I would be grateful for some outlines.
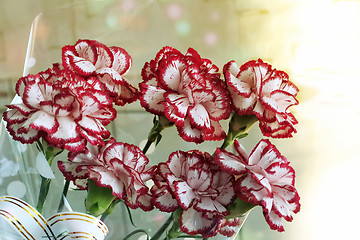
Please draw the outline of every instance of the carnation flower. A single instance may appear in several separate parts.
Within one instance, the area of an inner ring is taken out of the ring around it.
[[[7,105],[10,110],[4,113],[4,119],[7,123],[7,129],[14,139],[24,143],[32,143],[39,140],[41,136],[49,145],[75,152],[82,150],[86,147],[86,143],[89,142],[94,145],[103,144],[103,138],[109,138],[110,132],[103,127],[110,123],[116,116],[116,112],[112,105],[112,99],[100,90],[93,88],[82,78],[62,69],[56,63],[53,68],[35,75],[29,75],[19,79],[16,85],[16,92],[22,98],[23,102],[18,104]]]
[[[189,48],[186,54],[184,55],[174,48],[168,47],[163,47],[157,54],[155,59],[146,63],[142,71],[143,82],[139,86],[142,94],[140,98],[141,105],[148,111],[157,115],[165,115],[170,121],[175,123],[180,136],[185,140],[197,143],[201,143],[205,140],[222,140],[226,135],[219,123],[220,120],[228,118],[231,111],[230,102],[230,98],[224,83],[220,78],[217,67],[207,59],[202,59],[194,49]]]
[[[132,208],[139,207],[147,212],[153,208],[150,202],[150,196],[145,182],[152,178],[152,169],[146,169],[149,160],[137,146],[115,141],[112,137],[103,147],[88,146],[88,151],[79,153],[69,153],[69,161],[58,161],[58,167],[68,181],[70,180],[81,189],[87,189],[88,185],[88,179],[94,180],[97,186],[111,188],[114,196],[125,201],[128,206]]]
[[[95,77],[101,81],[103,90],[112,97],[117,105],[123,105],[137,100],[138,96],[138,90],[131,85],[124,77],[130,69],[132,64],[132,60],[129,54],[122,48],[114,46],[110,48],[103,44],[95,40],[80,40],[74,45],[68,45],[62,48],[62,61],[64,68],[74,72],[86,78]]]
[[[298,123],[294,116],[289,112],[289,107],[298,104],[296,97],[299,90],[293,83],[289,81],[288,76],[285,72],[274,69],[268,64],[260,59],[256,61],[250,61],[246,63],[239,68],[235,62],[231,61],[225,65],[223,70],[231,97],[234,110],[240,115],[251,115],[255,114],[259,120],[259,125],[262,132],[265,136],[277,138],[282,138],[291,137],[296,131],[294,125]]]
[[[281,155],[274,145],[271,144],[269,140],[261,140],[253,150],[249,156],[241,145],[236,140],[234,144],[237,155],[230,153],[225,150],[217,149],[215,155],[215,160],[222,169],[227,172],[235,175],[237,180],[234,185],[236,195],[241,199],[254,205],[258,205],[262,206],[265,218],[272,230],[284,231],[284,229],[281,218],[283,218],[287,221],[292,221],[292,217],[291,213],[297,213],[300,209],[299,196],[295,187],[295,172],[285,157]]]
[[[230,174],[222,171],[212,161],[212,157],[207,153],[202,153],[196,150],[188,152],[178,151],[171,154],[167,162],[158,166],[157,174],[154,178],[155,186],[153,187],[158,194],[161,190],[163,194],[154,195],[153,203],[162,211],[172,211],[179,206],[183,209],[180,218],[180,228],[182,231],[192,235],[200,234],[204,237],[215,236],[223,223],[224,218],[228,213],[226,208],[234,199],[235,195],[233,189],[233,179]]]

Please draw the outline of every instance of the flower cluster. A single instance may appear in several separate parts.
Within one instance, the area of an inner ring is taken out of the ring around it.
[[[142,77],[144,81],[139,85],[141,91],[140,102],[143,107],[148,111],[157,115],[165,115],[170,121],[175,123],[179,134],[184,140],[197,143],[201,143],[205,140],[222,140],[226,135],[219,122],[220,120],[229,118],[231,112],[230,97],[224,82],[220,79],[219,68],[213,64],[210,60],[201,58],[199,54],[190,47],[185,55],[173,48],[165,47],[157,53],[154,60],[146,63],[142,71]]]
[[[34,75],[28,75],[19,79],[16,85],[16,93],[22,98],[22,103],[9,105],[7,106],[10,110],[4,113],[4,119],[7,123],[7,129],[14,139],[24,143],[32,143],[42,138],[50,145],[73,152],[83,150],[88,143],[95,145],[104,145],[104,139],[109,138],[110,132],[104,127],[116,118],[116,111],[113,106],[114,102],[120,104],[137,100],[137,91],[130,91],[134,88],[122,77],[130,68],[132,60],[124,49],[116,47],[109,48],[95,40],[80,40],[73,46],[67,46],[63,47],[62,63],[54,64],[52,68]]]
[[[180,231],[192,235],[200,234],[205,238],[214,236],[219,233],[229,237],[235,233],[234,228],[242,223],[240,217],[257,204],[261,206],[266,220],[272,229],[283,231],[282,219],[292,221],[292,214],[300,210],[299,196],[295,188],[295,173],[284,156],[266,139],[261,140],[249,155],[236,138],[244,137],[255,120],[259,120],[259,127],[265,137],[286,138],[296,132],[295,125],[297,121],[288,108],[298,103],[296,96],[299,90],[289,79],[287,73],[275,69],[261,60],[247,62],[239,68],[233,60],[223,66],[224,80],[219,72],[219,68],[208,59],[201,58],[196,50],[189,48],[185,54],[171,47],[163,47],[151,61],[145,63],[141,73],[142,81],[138,90],[124,78],[133,63],[130,55],[121,47],[108,47],[94,40],[80,40],[74,45],[65,46],[62,50],[62,63],[55,63],[52,68],[34,75],[29,75],[19,79],[16,86],[16,93],[22,98],[22,103],[8,105],[9,110],[3,114],[8,130],[14,139],[24,143],[31,143],[43,139],[50,146],[68,150],[68,160],[56,162],[67,181],[73,181],[76,186],[92,195],[90,183],[95,183],[96,188],[109,189],[111,197],[100,194],[99,199],[106,198],[105,210],[114,201],[120,199],[133,209],[138,208],[149,211],[155,207],[164,212],[173,213],[174,220],[171,232],[175,237]],[[180,150],[170,153],[168,160],[153,166],[148,166],[150,160],[145,156],[147,148],[141,149],[134,145],[116,141],[105,127],[117,117],[114,105],[120,106],[138,100],[146,110],[160,118],[150,133],[147,145],[159,140],[160,132],[166,127],[175,125],[181,138],[189,142],[199,143],[225,139],[224,144],[212,154],[195,150],[185,152]],[[231,118],[227,134],[219,121]],[[236,201],[241,201],[251,207],[238,209],[234,207]],[[234,142],[236,155],[224,149]],[[149,180],[154,183],[150,189],[146,185]]]

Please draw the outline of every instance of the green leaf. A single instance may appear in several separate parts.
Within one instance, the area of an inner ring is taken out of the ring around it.
[[[135,227],[137,227],[134,223],[132,216],[131,211],[127,204],[124,202],[123,202],[126,208],[129,215],[129,217],[131,224]]]
[[[142,233],[146,234],[147,238],[147,240],[150,240],[150,236],[149,235],[145,230],[141,229],[136,229],[138,230],[135,230],[127,235],[123,240],[127,240],[134,235],[138,233]]]
[[[235,137],[235,139],[239,139],[238,140],[243,138],[249,135],[248,133],[242,133],[244,134],[240,134]]]

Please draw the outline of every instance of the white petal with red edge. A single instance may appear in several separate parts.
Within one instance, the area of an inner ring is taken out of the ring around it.
[[[190,188],[194,189],[196,191],[204,191],[208,190],[211,185],[212,179],[210,174],[212,174],[210,172],[205,169],[201,168],[197,168],[191,167],[187,172],[187,177],[186,181]]]
[[[192,188],[185,182],[176,182],[174,183],[176,198],[181,207],[186,210],[187,209],[191,206],[192,202],[194,201],[196,196],[195,195]]]
[[[234,61],[228,63],[225,67],[227,72],[225,72],[226,80],[230,86],[233,90],[242,94],[247,97],[251,94],[251,89],[254,85],[254,79],[253,72],[249,69],[246,70],[239,73],[240,69]]]
[[[191,235],[200,234],[202,234],[204,238],[205,237],[210,237],[216,234],[216,230],[217,219],[210,219],[212,220],[207,219],[202,216],[202,213],[197,211],[192,208],[191,208],[187,210],[183,210],[183,211],[180,218],[180,228],[182,231],[187,233]]]
[[[108,47],[103,44],[99,43],[98,42],[95,46],[97,56],[96,63],[94,64],[96,69],[105,68],[112,67],[113,57],[112,53]]]
[[[181,138],[182,138],[186,141],[198,143],[202,143],[204,140],[202,134],[202,132],[197,129],[191,127],[190,120],[189,118],[185,118],[184,122],[184,126],[180,126],[178,125],[176,126],[179,134]]]
[[[282,223],[282,219],[276,214],[273,212],[271,212],[267,214],[264,214],[266,220],[272,230],[276,230],[280,232],[282,232],[284,231],[284,227]]]
[[[25,105],[26,105],[29,107],[40,109],[40,103],[47,100],[49,100],[52,98],[48,99],[45,99],[44,94],[43,96],[44,92],[43,90],[42,92],[40,88],[47,89],[46,93],[47,92],[48,92],[52,93],[53,89],[52,90],[52,86],[44,84],[39,85],[35,83],[33,84],[28,84],[24,90],[23,100]]]
[[[259,202],[266,198],[270,196],[269,192],[262,186],[250,176],[249,175],[242,179],[241,184],[240,183],[241,188],[240,192],[237,192],[237,194],[242,194],[246,195],[249,199],[250,202],[254,204],[259,204]]]
[[[73,56],[69,56],[69,63],[74,70],[81,75],[87,76],[91,75],[95,70],[96,72],[96,67],[89,61],[81,57]]]
[[[79,134],[84,139],[89,143],[93,145],[103,145],[103,139],[101,134],[98,134],[94,133],[94,134],[89,131],[78,126],[76,129],[76,130]],[[104,134],[103,132],[102,134]]]
[[[230,182],[223,187],[219,195],[216,199],[218,202],[224,206],[231,204],[235,197],[235,194],[233,186],[233,182]]]
[[[34,113],[33,113],[29,119],[29,121],[31,121],[32,122],[30,126],[35,129],[39,131],[42,130],[46,131],[49,134],[56,132],[59,125],[59,124],[55,117],[54,116],[42,111],[38,111]]]
[[[278,216],[283,218],[287,221],[292,221],[293,219],[292,215],[291,214],[291,209],[290,205],[287,200],[288,199],[283,199],[283,198],[276,194],[275,194],[273,198],[273,209],[272,209]]]
[[[112,66],[112,68],[116,71],[121,75],[125,75],[129,70],[132,64],[132,60],[129,54],[123,49],[119,47],[111,47],[110,49],[113,54],[114,58]]]
[[[268,147],[271,143],[267,140],[262,139],[254,148],[251,153],[249,157],[249,165],[252,165],[259,164],[259,163],[262,159],[264,160],[260,166],[264,167],[262,168],[267,168],[271,163],[270,164],[267,162],[265,161],[269,158],[263,158],[265,153],[264,154],[264,149],[267,148],[267,150],[271,150]],[[277,158],[276,157],[275,152],[273,151],[267,156],[273,159]]]
[[[280,87],[280,90],[282,90],[289,93],[290,94],[294,96],[296,96],[299,91],[299,90],[292,82],[288,81],[283,81]]]
[[[24,104],[22,103],[17,104],[5,105],[10,109],[9,111],[15,110],[20,112],[18,113],[16,113],[12,112],[12,113],[17,115],[20,114],[25,117],[26,116],[30,116],[28,115],[35,111],[37,111],[33,109],[28,107]],[[9,119],[12,119],[13,117],[14,121],[17,117],[13,116],[15,117],[10,116],[13,114],[11,114],[7,116]]]
[[[267,169],[267,171],[269,174],[268,178],[278,186],[290,185],[294,185],[295,173],[293,169],[287,164],[286,163],[282,164],[278,163],[273,165]]]
[[[178,58],[174,58],[172,59],[167,61],[163,61],[159,67],[159,82],[166,88],[170,89],[174,91],[178,91],[179,85],[180,87],[181,77],[181,72],[184,65],[180,59]]]
[[[164,190],[160,189],[160,193],[156,195],[152,201],[154,205],[162,211],[167,212],[172,212],[176,210],[179,206],[176,199],[172,197],[171,193],[167,190]]]
[[[19,141],[24,144],[30,143],[30,144],[36,141],[40,138],[40,134],[39,131],[36,130],[31,128],[29,129],[25,132],[19,133],[19,129],[23,127],[21,123],[20,124],[16,123],[8,123],[6,127],[9,133],[13,138],[15,140]]]
[[[70,162],[58,161],[58,165],[59,169],[67,180],[73,180],[83,178],[87,178],[88,176],[88,172],[87,165],[81,162],[80,163],[74,162]]]
[[[89,178],[93,179],[93,180],[98,183],[96,184],[103,187],[108,187],[112,189],[114,197],[115,196],[116,196],[121,199],[123,198],[126,190],[126,187],[122,181],[119,181],[115,174],[112,172],[107,170],[103,167],[91,166],[89,169]]]
[[[113,83],[111,84],[116,85],[123,83],[121,82],[124,82],[123,78],[118,72],[111,68],[101,68],[96,71],[97,74],[101,76],[99,79],[103,82],[103,80],[101,79],[105,78],[110,79],[106,81],[109,83]]]
[[[97,55],[93,46],[91,46],[91,43],[95,43],[97,41],[85,40],[80,40],[75,44],[74,49],[76,52],[77,53],[73,52],[74,55],[77,55],[89,61],[94,65],[97,59]]]
[[[5,121],[9,123],[21,123],[25,121],[28,117],[23,115],[22,112],[15,108],[13,109],[11,109],[5,112],[4,112],[3,116]]]
[[[210,197],[201,197],[200,201],[199,201],[194,205],[194,209],[198,210],[199,211],[203,211],[216,213],[225,214],[227,213],[227,209],[221,204],[218,201],[214,200]]]
[[[165,103],[165,105],[164,112],[166,117],[170,122],[174,122],[176,126],[183,126],[184,124],[184,117],[178,116],[177,113],[178,113],[174,106],[167,103]]]
[[[258,93],[262,90],[262,86],[265,81],[271,76],[272,76],[271,68],[272,67],[267,64],[262,62],[257,61],[259,62],[256,62],[255,66],[253,66],[254,76],[256,86]]]
[[[190,104],[189,100],[185,95],[173,93],[168,93],[170,94],[165,94],[165,98],[168,104],[172,106],[171,110],[172,109],[174,109],[176,111],[176,115],[179,117],[184,118],[186,115],[188,111]]]
[[[170,154],[169,159],[167,163],[168,168],[167,169],[166,165],[160,165],[159,169],[161,172],[164,177],[170,170],[172,174],[177,177],[180,178],[183,170],[182,167],[185,160],[186,162],[186,153],[182,151],[178,151]],[[173,182],[168,182],[171,183]]]
[[[204,106],[200,104],[196,104],[196,105],[190,108],[189,109],[188,115],[191,122],[194,125],[198,128],[201,129],[206,132],[207,131],[213,132],[212,131],[213,129],[210,122],[210,118],[207,111],[204,107]]]
[[[244,160],[233,154],[224,150],[218,149],[217,149],[215,153],[215,157],[214,158],[217,164],[225,171],[229,173],[238,175],[242,174],[246,170]]]
[[[278,75],[267,79],[266,80],[262,82],[261,89],[261,95],[265,96],[271,93],[275,90],[278,90],[280,87],[283,80]]]
[[[210,120],[212,128],[213,128],[213,132],[211,133],[212,132],[207,133],[203,133],[203,138],[204,140],[213,141],[218,141],[223,139],[226,138],[226,134],[220,123],[216,121]]]
[[[238,94],[232,90],[231,89],[229,90],[231,94],[232,102],[239,115],[243,115],[240,113],[244,113],[248,111],[250,111],[251,112],[255,105],[257,101],[255,95],[251,93],[249,97],[243,97],[242,95]]]
[[[254,180],[265,189],[270,195],[272,192],[272,188],[271,184],[267,178],[263,175],[265,173],[260,174],[255,171],[253,171],[251,172],[252,176],[252,180]],[[258,169],[257,171],[259,171]]]
[[[137,202],[140,208],[145,211],[151,211],[154,207],[151,202],[151,196],[148,194],[143,194],[145,195],[141,195],[137,198]]]
[[[83,116],[81,120],[77,122],[81,127],[92,134],[101,134],[106,130],[102,124],[96,119],[91,117]]]
[[[234,147],[236,151],[240,158],[242,158],[246,163],[248,160],[249,156],[245,148],[240,144],[238,140],[235,140],[234,143]]]
[[[76,130],[77,125],[72,118],[68,117],[57,117],[57,120],[59,124],[59,126],[56,132],[52,134],[47,136],[48,139],[55,144],[57,143],[74,142],[80,139],[80,137]]]
[[[140,98],[141,105],[147,109],[149,111],[156,114],[163,114],[164,110],[164,106],[163,102],[165,101],[164,96],[165,90],[162,89],[158,87],[153,86],[146,84],[139,84],[140,89],[142,93],[141,97]]]
[[[282,91],[273,91],[270,96],[271,97],[263,96],[262,98],[263,104],[264,104],[269,107],[274,111],[278,113],[285,113],[286,111],[289,107],[298,103],[294,96]]]

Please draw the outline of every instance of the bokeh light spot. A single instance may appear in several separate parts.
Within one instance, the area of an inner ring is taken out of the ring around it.
[[[213,46],[217,44],[218,40],[218,35],[216,33],[212,32],[209,32],[205,34],[204,39],[205,44],[209,46]]]
[[[185,36],[183,35],[188,35],[190,33],[191,27],[188,21],[184,20],[183,21],[179,21],[176,25],[175,28],[177,33],[180,35]]]
[[[166,12],[167,10],[167,15],[169,19],[175,20],[181,18],[181,17],[183,14],[183,10],[181,6],[179,4],[173,3],[168,6]]]

